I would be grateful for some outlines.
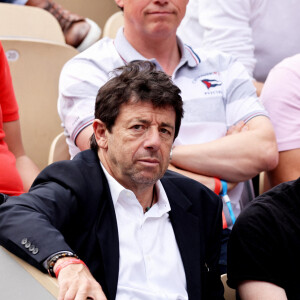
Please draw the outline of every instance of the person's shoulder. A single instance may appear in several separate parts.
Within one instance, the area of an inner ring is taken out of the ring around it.
[[[170,188],[183,194],[193,203],[197,206],[219,206],[221,202],[221,198],[208,188],[204,185],[197,181],[176,172],[169,170],[167,171],[161,180],[162,184],[166,187]]]
[[[78,65],[92,68],[93,67],[106,66],[111,67],[111,63],[116,59],[117,53],[114,44],[113,39],[107,38],[103,38],[84,51],[78,54],[72,58],[64,65],[62,73],[72,72],[76,71],[76,67],[79,72],[83,72],[81,68],[78,69]]]
[[[276,70],[286,69],[296,73],[296,74],[300,76],[300,53],[293,56],[288,57],[284,59],[275,66],[270,72],[274,72]]]
[[[46,182],[52,181],[61,183],[72,186],[82,181],[85,181],[85,178],[92,178],[99,175],[100,165],[97,153],[91,150],[86,150],[79,153],[75,156],[73,160],[67,160],[55,162],[51,164],[41,171],[41,173],[37,177],[33,184],[33,186]]]
[[[243,65],[238,62],[236,58],[230,54],[216,49],[204,48],[193,48],[187,45],[184,46],[187,47],[192,51],[199,57],[200,61],[199,67],[203,68],[203,66],[209,66],[220,72],[228,70],[232,65]]]
[[[205,48],[202,47],[194,48],[187,46],[191,49],[200,57],[201,61],[205,62],[206,60],[219,61],[236,61],[236,59],[230,54],[229,54],[217,49]]]
[[[293,211],[298,211],[300,208],[300,177],[298,180],[286,182],[278,185],[251,201],[240,214],[237,223],[241,226],[249,227],[251,224],[264,223],[272,223],[276,224],[279,219],[285,218],[286,215],[293,214]]]

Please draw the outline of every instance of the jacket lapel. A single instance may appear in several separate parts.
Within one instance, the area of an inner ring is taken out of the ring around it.
[[[193,215],[190,211],[192,204],[181,191],[177,186],[168,180],[163,180],[162,182],[170,203],[171,209],[169,214],[181,256],[184,266],[187,284],[187,289],[190,300],[195,299],[201,299],[201,267],[200,256],[201,252],[200,243],[199,220],[197,216]]]
[[[117,224],[115,212],[108,184],[105,176],[101,167],[103,187],[103,192],[101,196],[101,201],[99,209],[99,219],[96,231],[101,252],[102,256],[104,271],[104,277],[106,282],[108,297],[108,299],[115,299],[116,295],[118,279],[119,271],[119,245]]]

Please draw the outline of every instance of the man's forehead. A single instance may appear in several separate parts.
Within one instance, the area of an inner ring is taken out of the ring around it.
[[[171,123],[175,122],[175,112],[174,108],[170,105],[164,106],[156,106],[152,104],[154,103],[150,102],[136,101],[138,102],[133,102],[125,103],[121,106],[120,110],[119,115],[128,120],[146,122],[150,122],[154,119],[159,119],[160,123]]]

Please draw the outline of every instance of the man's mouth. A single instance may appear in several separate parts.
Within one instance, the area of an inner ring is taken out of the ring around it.
[[[158,159],[154,158],[141,158],[143,159],[139,159],[138,161],[143,164],[151,166],[156,165],[157,165],[161,162]]]

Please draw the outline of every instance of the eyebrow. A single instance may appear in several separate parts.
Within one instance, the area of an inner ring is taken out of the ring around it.
[[[174,126],[173,126],[168,123],[162,122],[160,125],[159,123],[159,127],[165,127],[169,128],[173,130],[174,128]],[[147,120],[141,119],[136,118],[134,121],[137,121],[142,123],[146,125],[149,125],[151,122]]]

